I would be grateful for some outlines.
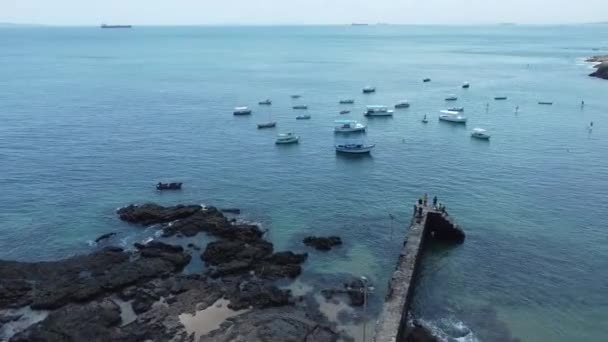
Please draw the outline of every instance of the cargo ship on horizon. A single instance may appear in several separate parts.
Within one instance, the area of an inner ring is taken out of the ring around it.
[[[132,28],[132,25],[112,25],[102,24],[101,27],[103,29],[123,29]]]

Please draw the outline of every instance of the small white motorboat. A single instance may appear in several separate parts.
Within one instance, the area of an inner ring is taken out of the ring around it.
[[[303,110],[308,109],[308,106],[306,105],[296,105],[292,107],[293,109],[298,110]]]
[[[441,111],[441,115],[440,113],[439,118],[440,121],[444,121],[456,123],[461,123],[466,124],[467,120],[465,116],[458,112],[446,111]]]
[[[335,148],[337,152],[343,153],[360,154],[368,153],[376,146],[373,144],[367,144],[357,143],[355,144],[339,144],[335,145]]]
[[[484,140],[489,140],[491,136],[487,132],[485,129],[479,128],[474,128],[471,133],[471,137]]]
[[[339,101],[339,104],[354,104],[355,100],[353,99],[344,99]]]
[[[250,115],[252,112],[252,110],[247,107],[235,107],[233,113],[235,115]]]
[[[403,100],[401,101],[400,101],[394,106],[396,109],[405,108],[409,108],[410,106],[409,102],[407,100]]]
[[[392,116],[394,111],[393,110],[389,110],[387,106],[381,105],[371,105],[366,107],[366,112],[363,114],[367,117],[382,116]]]
[[[467,89],[470,88],[470,84],[468,82],[464,82],[462,86],[463,89]]]
[[[464,112],[464,107],[451,107],[453,108],[449,108],[448,111],[457,112]]]
[[[299,139],[299,136],[298,136],[293,133],[289,132],[290,133],[282,133],[278,135],[277,136],[275,143],[278,144],[289,144],[298,143]]]
[[[311,115],[307,114],[303,115],[300,115],[296,116],[296,120],[307,120],[311,119]]]
[[[455,95],[453,94],[448,95],[445,99],[445,101],[455,101],[459,98]]]
[[[276,127],[276,122],[266,122],[268,123],[263,123],[257,124],[257,128],[260,129],[268,128],[272,128]]]
[[[272,103],[273,102],[269,99],[266,99],[266,100],[258,102],[259,105],[271,105]]]
[[[362,89],[362,92],[366,94],[373,93],[376,91],[376,88],[371,86],[367,86]]]
[[[340,124],[333,129],[337,133],[346,133],[359,132],[363,132],[366,130],[366,126],[360,123],[355,120],[336,120],[335,123]]]

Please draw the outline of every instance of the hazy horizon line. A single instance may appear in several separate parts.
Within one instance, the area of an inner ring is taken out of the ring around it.
[[[171,24],[153,24],[149,23],[143,24],[124,22],[108,22],[92,23],[72,24],[68,23],[64,24],[33,23],[19,22],[0,21],[0,26],[19,26],[42,27],[98,27],[103,24],[112,25],[130,25],[140,27],[227,27],[231,26],[236,27],[242,26],[277,27],[281,26],[285,27],[292,26],[315,26],[319,27],[326,26],[555,26],[578,25],[608,25],[608,21],[590,22],[566,22],[544,23],[520,22],[498,22],[442,23],[401,23],[379,22],[358,22],[336,23],[245,23],[203,23]]]

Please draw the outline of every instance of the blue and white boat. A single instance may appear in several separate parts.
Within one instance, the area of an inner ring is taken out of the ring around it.
[[[252,110],[247,107],[235,107],[233,113],[235,115],[250,115],[252,112]]]
[[[311,115],[307,114],[303,115],[296,116],[296,120],[307,120],[311,119]]]
[[[440,121],[444,121],[456,123],[466,124],[467,120],[467,118],[459,112],[455,112],[444,110],[440,112],[439,119]]]
[[[366,130],[366,126],[360,123],[355,120],[336,120],[335,122],[339,125],[334,128],[334,132],[339,133],[344,133],[363,132]]]
[[[277,136],[275,143],[278,144],[291,144],[298,143],[299,141],[299,136],[298,136],[293,133],[289,132],[290,133],[282,133],[278,135]]]
[[[361,154],[370,153],[370,152],[375,146],[375,144],[352,143],[350,144],[339,144],[335,145],[335,147],[336,151],[342,153],[357,154]]]
[[[363,114],[367,117],[386,116],[392,116],[393,114],[393,110],[389,110],[387,106],[381,105],[368,105],[370,106],[366,106],[366,112]]]

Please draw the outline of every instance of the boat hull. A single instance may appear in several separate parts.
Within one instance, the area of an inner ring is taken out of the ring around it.
[[[271,122],[269,123],[257,124],[257,128],[260,129],[268,128],[272,128],[276,127],[276,122]]]
[[[472,132],[471,137],[474,138],[482,140],[489,140],[490,138],[490,136],[485,134],[479,134],[473,133]]]
[[[395,105],[395,108],[398,109],[403,109],[408,108],[411,106],[408,104],[399,104]]]
[[[354,154],[367,154],[371,152],[375,145],[363,146],[365,147],[359,148],[351,148],[341,145],[336,145],[335,148],[337,153]]]
[[[277,140],[276,139],[275,144],[281,145],[290,144],[295,144],[299,142],[299,136],[298,138],[288,139],[281,140]]]
[[[466,118],[453,118],[440,116],[439,119],[441,121],[455,123],[462,124],[466,124],[467,120]]]
[[[238,116],[239,116],[251,115],[253,113],[250,111],[246,111],[248,112],[234,112],[233,115]]]
[[[346,128],[340,128],[336,127],[334,130],[335,133],[352,133],[361,132],[365,132],[366,128],[367,127],[354,128],[350,128],[344,129]]]

